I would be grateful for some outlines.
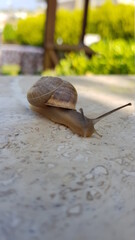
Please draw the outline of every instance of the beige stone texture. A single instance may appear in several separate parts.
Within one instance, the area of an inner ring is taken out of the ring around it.
[[[77,109],[83,107],[85,115],[92,118],[121,105],[132,102],[132,106],[121,110],[103,119],[95,127],[98,132],[103,135],[101,139],[95,135],[90,138],[81,138],[74,134],[68,128],[53,123],[31,110],[26,98],[26,94],[31,85],[41,77],[39,76],[0,77],[0,240],[128,240],[135,240],[135,113],[134,108],[135,86],[134,76],[98,76],[76,77],[66,77],[62,78],[69,81],[76,87],[78,94]]]

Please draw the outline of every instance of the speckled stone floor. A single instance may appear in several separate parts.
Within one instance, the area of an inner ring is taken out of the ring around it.
[[[134,76],[99,76],[77,77],[66,77],[76,88],[78,92],[78,98],[77,109],[82,107],[86,115],[90,117],[95,117],[111,109],[132,101],[132,106],[124,109],[107,117],[96,125],[97,131],[104,136],[100,138],[94,135],[90,138],[81,138],[74,134],[68,128],[53,123],[37,113],[32,112],[26,99],[26,94],[29,87],[40,77],[21,76],[19,77],[0,77],[0,240],[83,240],[134,240],[135,236],[135,113],[134,109],[135,83]]]

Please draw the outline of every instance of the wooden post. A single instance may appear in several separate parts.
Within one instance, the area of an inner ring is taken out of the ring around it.
[[[82,26],[82,31],[80,39],[80,44],[82,44],[83,46],[85,31],[86,30],[87,18],[88,10],[89,0],[85,0],[84,7],[83,19]]]
[[[57,63],[58,61],[57,56],[53,50],[50,51],[48,48],[48,45],[51,44],[53,45],[54,43],[55,24],[56,10],[57,5],[57,1],[55,0],[48,0],[47,3],[46,23],[45,26],[44,44],[44,69],[50,68],[54,67]]]

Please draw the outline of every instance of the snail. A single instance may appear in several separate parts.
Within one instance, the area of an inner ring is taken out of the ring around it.
[[[90,137],[93,133],[97,133],[100,136],[95,129],[94,126],[98,121],[112,113],[120,109],[131,105],[131,103],[126,104],[112,110],[96,118],[92,119],[90,119],[84,115],[83,109],[81,108],[79,113],[75,108],[77,100],[77,92],[75,88],[72,84],[57,77],[43,77],[37,81],[29,90],[27,94],[27,98],[29,102],[32,106],[32,109],[41,113],[47,118],[56,123],[58,123],[64,125],[69,128],[72,132],[78,134],[79,136],[86,137]]]

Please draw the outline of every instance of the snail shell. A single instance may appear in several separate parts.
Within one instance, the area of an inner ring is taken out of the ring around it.
[[[56,77],[43,77],[35,83],[30,89],[27,94],[27,98],[30,104],[34,105],[34,106],[43,108],[46,105],[62,108],[71,109],[75,109],[76,104],[77,100],[77,92],[73,85],[68,82]]]

